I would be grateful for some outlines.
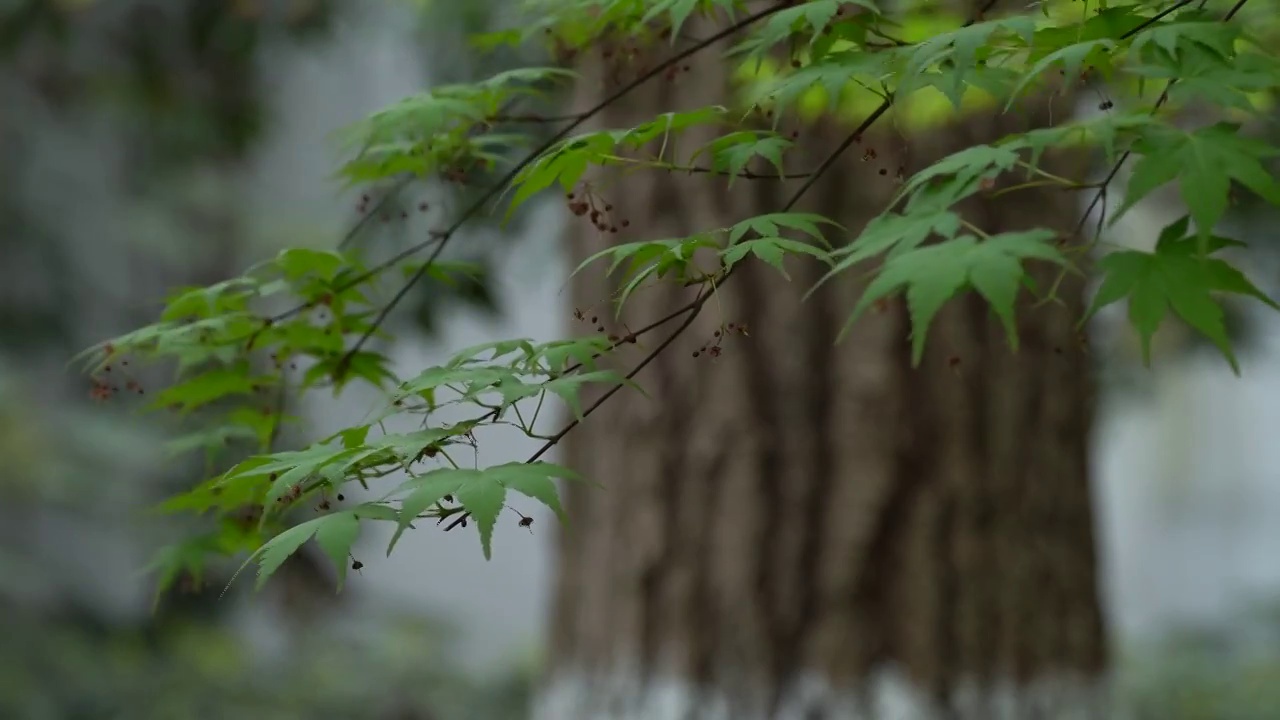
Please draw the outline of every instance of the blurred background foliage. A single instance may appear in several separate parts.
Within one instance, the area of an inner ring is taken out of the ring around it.
[[[539,667],[534,653],[480,672],[458,659],[459,638],[442,619],[377,606],[355,588],[335,597],[321,564],[302,556],[266,593],[247,597],[239,585],[219,599],[229,574],[218,568],[204,588],[161,598],[153,613],[148,577],[133,574],[158,547],[192,530],[140,511],[204,471],[199,460],[171,462],[162,449],[172,430],[151,416],[130,416],[90,403],[78,378],[62,369],[67,358],[86,345],[149,320],[159,299],[173,286],[221,280],[277,247],[250,231],[242,198],[233,191],[244,165],[271,128],[265,67],[280,47],[317,47],[332,42],[334,27],[378,5],[320,0],[114,0],[0,0],[0,366],[0,670],[0,717],[20,719],[349,718],[356,720],[505,720],[523,717]],[[1258,720],[1280,717],[1280,612],[1274,604],[1229,621],[1174,630],[1156,641],[1124,646],[1120,688],[1136,720]],[[421,62],[434,82],[458,82],[542,58],[508,50],[486,56],[472,51],[465,35],[502,25],[499,1],[454,3],[402,0],[416,23]],[[423,285],[411,316],[428,337],[455,302],[500,312],[490,283],[471,286]],[[1260,286],[1273,292],[1280,283],[1268,246],[1276,218],[1246,208],[1235,221],[1265,246],[1255,254]],[[522,212],[507,229],[483,227],[462,257],[490,267],[495,253],[533,221]],[[386,208],[400,213],[440,190],[427,183],[402,188]],[[378,236],[361,245],[390,253],[413,238]],[[1131,357],[1110,370],[1136,378]],[[1169,353],[1192,349],[1189,339],[1169,342]],[[470,199],[465,188],[448,201],[456,207]],[[528,112],[553,112],[555,97]]]
[[[266,64],[278,48],[318,47],[332,41],[333,27],[363,9],[329,0],[262,2],[216,0],[116,1],[0,0],[0,319],[0,493],[0,717],[19,719],[341,718],[391,720],[522,717],[535,666],[531,656],[479,673],[456,657],[458,641],[445,620],[375,607],[356,590],[335,597],[322,565],[302,558],[275,591],[245,599],[238,586],[219,600],[231,568],[217,568],[202,587],[158,599],[153,613],[149,578],[139,572],[156,548],[192,531],[144,509],[205,471],[200,460],[167,459],[163,445],[173,432],[159,418],[93,405],[65,361],[81,347],[149,320],[163,297],[173,286],[218,281],[277,248],[252,234],[233,186],[270,129]],[[473,287],[441,286],[420,290],[416,320],[426,330],[455,302],[497,309],[485,283]],[[424,6],[416,12],[424,60],[468,75],[472,70],[442,62],[442,52],[460,58],[457,29],[441,27]],[[432,188],[403,188],[415,199]]]

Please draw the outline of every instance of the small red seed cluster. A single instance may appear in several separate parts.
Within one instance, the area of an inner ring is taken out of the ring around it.
[[[637,342],[636,334],[629,329],[624,322],[623,326],[627,331],[625,335],[621,336],[611,333],[607,335],[607,339],[612,343],[624,342],[634,344]],[[594,327],[596,332],[605,333],[606,329],[599,319],[598,315],[590,315],[590,322]],[[575,308],[573,312],[574,318],[580,322],[585,322],[588,318],[581,309]]]
[[[409,210],[401,209],[396,211],[386,208],[379,211],[378,219],[385,223],[397,218],[403,221],[409,218]],[[362,193],[355,209],[362,215],[368,214],[371,210],[371,205],[383,204],[381,199],[376,202],[370,193]],[[429,212],[430,204],[424,200],[419,202],[416,207],[419,213]],[[465,179],[465,171],[462,175]]]
[[[589,217],[591,223],[601,232],[618,233],[620,228],[629,227],[630,221],[626,219],[616,220],[613,216],[614,207],[587,188],[580,192],[569,192],[566,196],[566,203],[569,210],[577,217]]]
[[[722,344],[723,340],[731,334],[736,334],[746,337],[750,337],[747,324],[729,322],[713,332],[713,338],[706,343],[698,350],[693,352],[692,357],[697,358],[705,355],[714,358],[719,358],[723,351]]]
[[[117,349],[109,343],[103,347],[104,363],[98,371],[90,375],[90,397],[94,400],[99,402],[108,400],[117,395],[123,387],[125,391],[141,395],[145,394],[145,390],[140,382],[132,376],[129,370],[129,360],[123,358],[117,359]]]

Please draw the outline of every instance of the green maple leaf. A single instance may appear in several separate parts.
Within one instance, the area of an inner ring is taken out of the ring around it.
[[[1219,123],[1190,133],[1167,126],[1150,126],[1132,149],[1143,156],[1134,167],[1127,189],[1124,204],[1111,220],[1113,224],[1135,204],[1160,186],[1177,179],[1181,196],[1190,211],[1200,238],[1208,238],[1228,207],[1232,179],[1236,180],[1273,204],[1280,204],[1280,183],[1261,165],[1263,159],[1280,155],[1280,149],[1261,141],[1239,136],[1237,124]]]
[[[907,180],[890,205],[894,205],[903,197],[910,197],[905,209],[909,211],[942,210],[979,191],[984,180],[993,179],[1002,173],[1017,166],[1020,159],[1019,148],[1012,145],[975,145],[947,156],[915,174]]]
[[[1107,67],[1108,54],[1116,47],[1115,41],[1106,38],[1085,41],[1063,47],[1045,56],[1028,69],[1010,95],[1005,107],[1006,113],[1024,89],[1055,64],[1061,65],[1064,75],[1071,78],[1078,77],[1082,66],[1088,60],[1093,67]]]
[[[577,473],[563,466],[542,462],[525,463],[515,462],[490,467],[482,470],[443,468],[426,473],[404,483],[394,494],[408,490],[409,494],[402,499],[398,526],[387,549],[389,555],[400,537],[412,522],[447,495],[453,496],[476,523],[485,557],[490,560],[492,533],[503,507],[508,489],[527,495],[547,505],[563,520],[565,516],[552,478],[579,479]]]
[[[396,512],[383,504],[367,503],[348,510],[331,513],[287,529],[266,542],[247,558],[228,583],[228,587],[249,564],[256,560],[259,566],[256,588],[260,589],[288,558],[300,549],[306,542],[314,537],[324,553],[336,563],[339,573],[339,589],[346,575],[347,560],[352,545],[358,536],[360,519],[391,520],[396,518]]]
[[[851,243],[832,252],[832,258],[840,258],[833,268],[811,289],[811,293],[831,278],[859,263],[888,251],[888,260],[915,249],[934,234],[949,238],[953,237],[961,226],[960,216],[948,210],[937,210],[930,212],[920,212],[904,215],[889,213],[877,217],[867,224],[862,233]]]
[[[791,280],[784,266],[784,259],[788,253],[804,254],[829,263],[829,254],[822,249],[804,242],[780,237],[766,237],[739,242],[726,249],[721,255],[726,268],[731,268],[749,254],[754,256],[778,270],[784,278]]]
[[[928,326],[945,303],[966,288],[973,288],[986,300],[1001,320],[1012,348],[1016,350],[1018,341],[1014,316],[1014,308],[1019,288],[1025,276],[1021,261],[1034,258],[1064,264],[1064,257],[1048,242],[1056,235],[1051,231],[1040,229],[1031,231],[1004,233],[980,240],[970,235],[964,235],[939,244],[917,248],[890,259],[863,293],[841,335],[874,302],[905,287],[912,328],[912,363],[917,366],[922,358]]]
[[[567,522],[554,481],[557,478],[569,480],[581,479],[579,474],[569,468],[551,463],[539,462],[529,463],[511,463],[492,467],[487,470],[495,480],[508,488],[541,502],[553,511],[562,522]]]
[[[359,518],[352,512],[341,512],[319,519],[328,521],[319,524],[315,531],[314,537],[323,552],[334,562],[338,572],[338,588],[340,591],[345,582],[348,568],[347,560],[350,554],[350,549],[359,534]]]
[[[1219,348],[1235,373],[1239,374],[1238,363],[1229,342],[1222,308],[1213,296],[1216,291],[1251,296],[1280,311],[1280,306],[1262,292],[1237,269],[1223,260],[1203,256],[1226,247],[1239,246],[1238,242],[1214,236],[1205,239],[1186,235],[1190,218],[1186,215],[1163,230],[1154,252],[1120,251],[1106,255],[1097,263],[1103,274],[1103,281],[1083,319],[1091,318],[1100,308],[1129,297],[1129,319],[1139,335],[1144,362],[1149,364],[1151,339],[1171,310]]]
[[[456,498],[476,523],[480,538],[483,552],[486,560],[491,559],[491,547],[492,535],[498,516],[505,505],[506,487],[491,476],[481,475],[458,488]]]
[[[771,17],[745,41],[730,51],[730,56],[745,53],[750,57],[759,57],[781,43],[788,42],[801,32],[811,36],[810,45],[822,36],[822,32],[836,16],[841,4],[838,0],[810,0],[777,12]]]
[[[934,36],[918,44],[898,50],[896,54],[905,58],[895,94],[899,97],[904,97],[925,86],[935,86],[950,98],[958,109],[966,84],[1001,85],[1000,75],[1005,83],[1016,81],[1016,74],[1006,73],[1000,68],[979,66],[979,60],[986,61],[999,45],[992,41],[993,36],[1000,40],[1019,38],[1028,46],[1034,41],[1035,21],[1031,16],[1017,15],[1011,17],[976,23]],[[1005,88],[991,87],[997,91]]]
[[[759,157],[769,162],[780,176],[784,174],[782,153],[793,145],[791,141],[775,134],[756,131],[736,131],[720,137],[701,148],[691,157],[690,162],[696,162],[699,157],[705,153],[712,157],[712,169],[728,174],[730,186],[745,171],[747,166],[754,158]]]
[[[403,533],[419,516],[448,495],[456,495],[462,486],[479,478],[481,474],[479,470],[467,469],[441,468],[423,474],[403,484],[397,491],[412,490],[401,501],[398,525],[391,538],[386,551],[389,556]]]
[[[582,386],[589,383],[606,383],[612,385],[621,384],[643,392],[639,385],[614,370],[598,370],[594,371],[572,373],[550,380],[539,386],[539,390],[545,389],[561,398],[570,409],[576,419],[580,421],[585,418],[579,397]]]
[[[676,42],[683,24],[698,6],[700,0],[659,0],[641,20],[646,23],[653,20],[663,13],[669,13],[672,28],[671,37],[672,45]]]
[[[780,226],[799,231],[820,244],[827,244],[819,226],[825,224],[841,228],[838,223],[818,214],[795,212],[773,213],[756,216],[740,221],[729,229],[729,244],[737,243],[750,232],[754,232],[761,238],[778,238]]]

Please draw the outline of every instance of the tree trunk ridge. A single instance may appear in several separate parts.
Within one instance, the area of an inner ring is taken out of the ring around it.
[[[1092,389],[1088,356],[1073,330],[1081,308],[1082,285],[1068,281],[1060,294],[1068,306],[1019,311],[1020,351],[1014,355],[984,303],[970,296],[950,303],[932,324],[922,366],[910,369],[907,315],[900,300],[869,314],[834,342],[859,292],[858,272],[849,272],[802,300],[824,271],[820,264],[788,260],[789,283],[761,262],[749,261],[720,289],[688,331],[637,377],[649,397],[628,390],[609,401],[565,441],[566,463],[606,487],[568,489],[569,527],[561,536],[550,677],[537,716],[543,720],[935,720],[1106,718],[1105,635],[1097,594],[1087,461]],[[740,180],[646,170],[626,177],[595,175],[591,186],[631,227],[601,234],[583,220],[570,234],[575,259],[621,242],[686,235],[780,209],[799,181]],[[844,224],[851,237],[890,200],[899,163],[909,174],[950,152],[1070,113],[1042,98],[1020,113],[985,115],[906,141],[886,120],[817,184],[796,209],[819,212]],[[688,110],[724,100],[728,66],[708,56],[675,81],[656,80],[598,118],[596,128],[628,128],[671,110]],[[592,267],[571,281],[577,307],[617,335],[682,307],[693,290],[666,286],[634,293],[617,323],[601,271]],[[1049,224],[1070,231],[1078,212],[1071,193],[1030,190],[999,203],[978,200],[964,205],[967,218],[992,233]],[[852,127],[825,123],[801,128],[800,146],[788,158],[788,172],[814,169]],[[583,63],[581,108],[610,90],[598,58]],[[697,128],[677,137],[684,158],[717,135]],[[660,336],[643,337],[621,365],[629,368]],[[749,337],[734,337],[721,323],[746,324]],[[699,349],[723,333],[720,357]]]

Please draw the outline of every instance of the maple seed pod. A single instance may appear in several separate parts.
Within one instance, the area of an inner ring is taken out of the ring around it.
[[[351,566],[352,570],[358,571],[362,569],[363,563],[357,560],[353,560]]]
[[[700,352],[699,351],[695,351],[692,353],[692,357],[697,358],[700,356]]]
[[[343,494],[339,493],[336,497],[337,500],[341,502],[345,499]]]

